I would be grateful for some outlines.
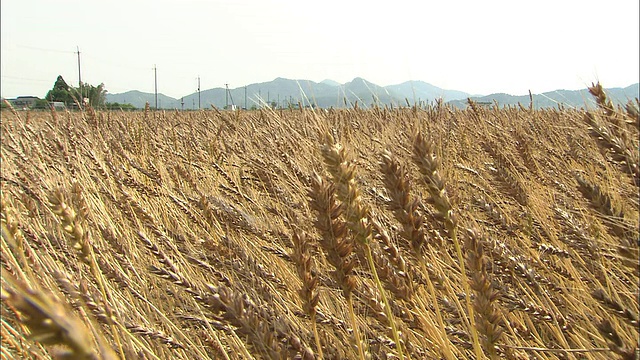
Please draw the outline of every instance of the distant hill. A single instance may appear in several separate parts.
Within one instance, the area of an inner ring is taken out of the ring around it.
[[[223,109],[226,104],[249,108],[253,106],[259,107],[264,103],[274,103],[283,107],[316,104],[321,108],[353,106],[357,100],[360,107],[368,107],[376,103],[380,105],[405,106],[407,101],[411,104],[417,103],[428,104],[440,98],[456,107],[464,108],[468,105],[466,99],[470,97],[477,102],[497,102],[501,106],[522,104],[528,106],[529,102],[529,95],[516,96],[507,94],[493,94],[485,96],[473,96],[463,91],[443,89],[422,81],[409,81],[399,84],[382,87],[359,77],[342,85],[332,80],[324,80],[319,83],[308,80],[294,80],[279,77],[271,81],[230,89],[228,95],[225,88],[215,88],[201,91],[200,96],[201,109],[213,106]],[[571,107],[596,106],[586,89],[581,90],[559,90],[533,95],[535,108],[554,107],[561,103]],[[107,102],[129,103],[142,109],[147,101],[154,107],[154,94],[137,91],[129,91],[121,94],[107,94],[106,98]],[[176,99],[158,93],[159,107],[167,109],[196,109],[198,105],[198,92]],[[624,88],[604,89],[616,104],[625,104],[630,99],[638,97],[638,83]]]
[[[400,84],[388,86],[385,88],[396,93],[404,98],[408,99],[411,104],[418,102],[428,101],[432,101],[436,99],[441,98],[446,101],[465,99],[471,95],[463,91],[451,90],[446,90],[422,81],[408,81]]]
[[[595,100],[586,88],[581,90],[557,90],[540,94],[533,94],[533,103],[535,108],[542,108],[557,107],[559,103],[569,107],[582,108],[592,108],[596,106]],[[484,96],[478,97],[471,97],[471,99],[477,102],[492,103],[497,102],[499,106],[504,106],[511,105],[515,106],[519,103],[523,105],[528,106],[530,102],[529,94],[517,96],[501,93]],[[624,105],[629,101],[639,96],[639,88],[640,84],[637,83],[624,88],[611,88],[605,89],[605,92],[615,105]],[[453,106],[463,108],[467,106],[467,99],[462,99],[448,102]]]
[[[319,83],[321,83],[332,86],[340,86],[341,84],[333,80],[327,79],[324,80]]]
[[[375,103],[382,105],[385,104],[396,104],[403,99],[401,95],[382,87],[367,81],[367,80],[358,77],[349,82],[348,82],[341,86],[343,94],[343,97],[348,103],[354,104],[357,100],[361,106],[371,105]]]
[[[213,105],[219,108],[224,108],[226,104],[249,108],[253,106],[259,107],[263,103],[275,103],[279,106],[286,107],[290,104],[296,107],[299,102],[304,105],[316,104],[321,108],[353,106],[357,100],[360,107],[368,107],[377,102],[380,105],[404,105],[407,98],[412,104],[416,101],[432,101],[441,96],[446,100],[467,98],[469,94],[458,91],[445,90],[421,81],[410,82],[384,87],[372,83],[362,78],[356,77],[352,81],[342,84],[328,79],[318,83],[308,80],[298,80],[278,78],[268,82],[252,84],[245,87],[231,88],[228,95],[225,88],[216,88],[200,91],[200,108],[209,108]],[[143,108],[147,101],[153,106],[155,102],[153,94],[136,91],[131,91],[120,94],[107,94],[106,100],[110,102],[129,103],[139,108]],[[176,99],[158,94],[159,108],[196,109],[198,105],[198,92],[186,95],[180,99]]]
[[[200,92],[202,108],[207,108],[213,105],[222,109],[227,103],[249,108],[253,106],[259,107],[262,103],[275,103],[280,107],[297,106],[299,102],[304,106],[315,104],[321,108],[337,107],[352,106],[358,99],[361,106],[364,102],[367,106],[372,104],[375,95],[381,104],[397,103],[402,97],[398,95],[390,96],[387,90],[379,86],[358,78],[344,84],[322,82],[318,83],[308,80],[296,80],[281,78],[277,78],[272,81],[248,85],[244,87],[230,89],[228,99],[224,88],[216,88]],[[197,92],[184,96],[185,103],[190,105],[195,97],[197,105]]]
[[[134,90],[123,93],[115,94],[106,94],[106,102],[112,103],[117,102],[123,104],[129,103],[138,108],[144,108],[147,101],[151,107],[155,107],[155,95],[152,93],[146,93]],[[179,101],[171,97],[158,93],[158,108],[179,108]]]
[[[288,107],[290,103],[296,107],[299,101],[304,105],[317,102],[322,107],[327,106],[326,99],[326,95],[335,93],[337,89],[333,86],[306,80],[295,80],[280,78],[273,79],[273,81],[253,84],[242,87],[230,89],[228,96],[225,88],[218,88],[202,91],[200,95],[201,103],[202,108],[209,108],[213,105],[219,108],[224,108],[227,104],[247,108],[254,106],[259,107],[264,103],[275,103],[279,106]],[[185,103],[191,105],[194,98],[197,105],[198,93],[192,93],[184,97]],[[334,105],[336,96],[332,96]]]

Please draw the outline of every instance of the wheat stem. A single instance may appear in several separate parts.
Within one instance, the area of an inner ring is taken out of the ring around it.
[[[390,304],[387,298],[385,290],[378,276],[375,266],[372,253],[371,248],[367,243],[364,248],[370,270],[374,278],[374,281],[381,295],[384,306],[386,316],[389,320],[393,337],[398,351],[398,357],[403,360],[403,355],[402,344],[400,341],[399,334],[395,323],[393,314],[391,310]],[[407,353],[407,359],[409,356]]]
[[[355,346],[357,347],[358,353],[360,360],[366,360],[365,351],[364,346],[365,348],[365,343],[362,339],[360,334],[359,327],[353,306],[353,302],[351,293],[349,293],[346,299],[347,303],[347,308],[351,320],[353,331],[353,335],[355,342]]]

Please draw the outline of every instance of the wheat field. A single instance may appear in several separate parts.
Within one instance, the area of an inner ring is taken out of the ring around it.
[[[1,358],[64,359],[533,359],[638,359],[638,217],[640,184],[637,99],[624,108],[613,106],[598,83],[590,88],[600,107],[593,109],[534,109],[528,104],[507,108],[470,103],[466,110],[453,109],[440,102],[426,108],[303,109],[245,111],[151,112],[32,112],[2,111],[1,123],[2,305]]]

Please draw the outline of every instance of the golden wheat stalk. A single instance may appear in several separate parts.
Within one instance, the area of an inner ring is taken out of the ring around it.
[[[35,341],[47,345],[62,345],[67,349],[53,350],[61,357],[68,357],[78,359],[116,359],[115,353],[106,348],[100,355],[94,348],[94,344],[88,336],[88,331],[76,317],[59,303],[41,291],[28,288],[9,274],[3,273],[3,279],[1,299],[21,315],[20,320],[30,331],[29,337]]]
[[[300,231],[294,230],[292,238],[294,249],[291,258],[296,265],[298,275],[302,281],[303,285],[299,292],[300,298],[304,301],[303,309],[310,317],[319,358],[323,358],[322,348],[316,325],[316,307],[319,301],[319,295],[317,291],[318,277],[315,273],[314,264],[310,252],[310,246],[305,233]]]
[[[478,330],[483,335],[483,339],[482,343],[485,351],[491,359],[497,359],[498,355],[496,351],[496,346],[502,334],[501,324],[502,320],[502,316],[497,307],[497,301],[500,296],[492,284],[492,280],[487,270],[484,246],[484,240],[475,230],[467,229],[466,248],[467,256],[467,260],[471,277],[471,289],[475,291],[474,308],[478,317]]]
[[[469,284],[465,278],[466,274],[465,262],[457,235],[457,225],[458,221],[453,209],[446,190],[444,180],[440,174],[441,159],[437,152],[434,142],[425,138],[419,129],[414,133],[413,142],[413,160],[417,165],[422,175],[433,204],[445,225],[453,242],[458,259],[458,265],[463,278],[462,283],[465,293],[466,305],[468,314],[469,332],[472,338],[473,346],[476,356],[479,360],[483,356],[478,337],[475,321],[473,308],[471,304],[471,296]]]
[[[324,136],[324,143],[322,147],[322,153],[324,162],[336,185],[337,195],[345,206],[345,216],[347,224],[354,234],[356,240],[363,248],[369,267],[382,298],[391,327],[392,335],[394,340],[397,345],[398,355],[402,360],[404,356],[398,332],[390,305],[387,299],[384,288],[378,276],[371,248],[369,244],[372,238],[372,226],[368,207],[361,198],[360,192],[355,183],[355,174],[356,170],[354,164],[347,159],[345,149],[340,144],[336,143],[332,135],[327,132]]]

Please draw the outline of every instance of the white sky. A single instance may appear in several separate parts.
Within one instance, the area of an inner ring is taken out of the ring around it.
[[[2,0],[1,5],[1,96],[9,98],[21,95],[44,96],[60,73],[69,84],[78,85],[76,46],[81,50],[82,81],[96,85],[103,82],[110,94],[131,90],[154,92],[153,66],[157,63],[158,91],[175,98],[196,92],[199,75],[202,90],[228,85],[233,88],[280,77],[321,81],[328,78],[343,83],[359,76],[382,86],[413,80],[422,80],[442,88],[460,90],[475,94],[502,92],[514,94],[538,93],[558,89],[580,89],[599,79],[605,87],[622,87],[639,82],[639,0],[581,1],[556,0],[550,1],[422,1],[414,0],[374,1],[326,0],[322,1],[286,0],[146,1]]]

